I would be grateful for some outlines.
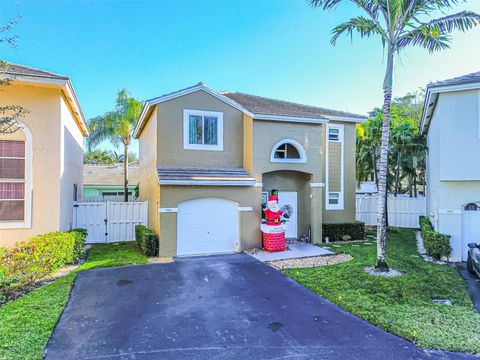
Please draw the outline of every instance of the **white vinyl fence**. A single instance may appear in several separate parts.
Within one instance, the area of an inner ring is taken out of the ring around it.
[[[411,197],[399,197],[389,196],[387,205],[388,215],[388,225],[393,227],[414,228],[419,228],[419,216],[426,215],[426,201],[425,197],[409,198]],[[367,225],[376,225],[377,207],[377,196],[373,196],[357,195],[356,200],[356,220],[364,222]]]
[[[88,232],[87,243],[107,243],[121,241],[130,241],[135,240],[135,225],[143,225],[148,226],[148,202],[99,202],[89,203],[83,202],[74,204],[73,213],[73,223],[75,228],[85,228]]]

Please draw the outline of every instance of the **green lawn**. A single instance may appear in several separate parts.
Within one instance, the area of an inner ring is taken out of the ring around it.
[[[446,266],[429,263],[420,258],[416,250],[414,231],[403,229],[388,234],[387,251],[389,266],[406,273],[402,277],[388,278],[368,275],[362,267],[374,265],[376,254],[376,247],[374,241],[370,245],[362,243],[349,243],[331,247],[333,251],[351,254],[354,259],[350,262],[322,267],[284,270],[284,273],[318,294],[362,318],[386,330],[416,343],[421,347],[475,353],[480,353],[480,314],[474,310],[462,279],[456,270]],[[434,304],[430,301],[436,298],[452,300],[453,306],[445,306]]]
[[[19,299],[0,307],[0,359],[14,360],[19,359],[41,359],[44,348],[58,319],[62,312],[68,300],[71,288],[77,272],[95,268],[147,263],[148,259],[139,252],[137,245],[133,241],[128,243],[106,244],[95,245],[89,250],[87,260],[76,271],[45,286],[33,291]]]

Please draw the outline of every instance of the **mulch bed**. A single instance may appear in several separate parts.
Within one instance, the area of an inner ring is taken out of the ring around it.
[[[353,258],[348,254],[335,254],[333,255],[329,255],[310,257],[281,260],[266,262],[269,265],[278,270],[293,268],[303,268],[324,266],[328,265],[332,265],[349,261]]]

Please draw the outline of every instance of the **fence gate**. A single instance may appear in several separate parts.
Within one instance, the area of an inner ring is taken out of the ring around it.
[[[87,243],[106,243],[122,241],[130,241],[135,240],[135,225],[139,224],[148,226],[148,202],[98,202],[94,203],[78,203],[74,204],[73,213],[73,228],[85,228],[88,232]]]

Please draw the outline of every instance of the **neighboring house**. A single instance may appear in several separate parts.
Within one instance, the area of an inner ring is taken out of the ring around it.
[[[149,224],[159,235],[161,256],[173,256],[234,252],[249,248],[262,246],[260,229],[263,195],[277,189],[281,204],[290,204],[294,210],[289,222],[287,237],[296,238],[309,233],[313,242],[322,241],[322,223],[351,222],[355,221],[355,123],[367,120],[364,116],[239,93],[214,91],[201,84],[146,101],[133,136],[139,139],[140,176],[139,180],[140,200],[149,202]]]
[[[123,201],[124,195],[124,164],[93,165],[85,164],[83,174],[83,202],[98,201]],[[129,163],[128,169],[129,187],[129,201],[134,201],[136,197],[136,189],[138,185],[138,171],[139,169],[138,162]]]
[[[480,72],[459,77],[431,84],[427,87],[425,105],[421,126],[421,131],[427,134],[428,155],[427,160],[427,213],[435,229],[440,232],[451,236],[451,243],[453,251],[451,256],[453,260],[466,260],[467,252],[467,243],[472,242],[480,242],[480,165],[479,155],[480,151]]]
[[[89,132],[77,98],[69,78],[37,69],[11,64],[6,72],[6,76],[13,79],[10,84],[0,89],[0,105],[20,105],[29,111],[22,120],[17,131],[11,134],[0,134],[0,246],[12,246],[15,242],[26,240],[32,236],[52,231],[66,230],[71,229],[73,201],[81,199],[83,171],[83,139]]]

